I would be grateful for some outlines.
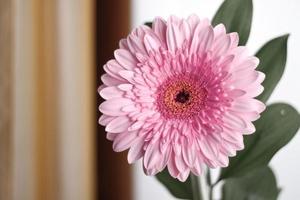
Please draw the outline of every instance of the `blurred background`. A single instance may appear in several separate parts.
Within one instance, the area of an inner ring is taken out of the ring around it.
[[[113,51],[117,48],[119,39],[126,36],[132,28],[151,20],[156,16],[167,17],[172,14],[183,17],[196,13],[202,18],[206,17],[211,18],[223,0],[74,0],[0,0],[0,173],[0,200],[20,199],[27,200],[61,199],[66,200],[91,200],[95,199],[112,200],[132,200],[173,199],[166,189],[152,177],[144,176],[140,162],[131,166],[127,164],[126,153],[114,153],[110,142],[105,139],[105,130],[96,123],[99,117],[98,106],[101,101],[97,93],[103,64],[113,57]],[[300,90],[299,79],[300,71],[298,55],[300,51],[300,29],[298,21],[300,17],[300,2],[296,0],[266,0],[262,1],[254,0],[254,16],[250,39],[248,45],[253,53],[268,40],[281,34],[290,33],[287,68],[283,77],[269,102],[287,101],[300,110]],[[298,134],[290,143],[273,158],[271,165],[276,173],[279,186],[283,189],[280,195],[280,200],[291,200],[300,195],[298,187],[300,175],[300,135]],[[218,170],[214,170],[214,177],[218,175]]]

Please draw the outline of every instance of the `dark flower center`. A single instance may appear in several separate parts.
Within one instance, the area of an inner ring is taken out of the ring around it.
[[[190,98],[190,95],[188,91],[182,90],[179,92],[178,93],[175,98],[175,101],[183,104],[187,102]]]

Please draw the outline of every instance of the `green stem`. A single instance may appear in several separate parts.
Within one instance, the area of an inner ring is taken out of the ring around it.
[[[193,200],[203,200],[201,191],[201,187],[198,177],[194,175],[191,172],[190,176],[192,189],[193,196]]]
[[[213,193],[214,185],[212,184],[211,177],[210,169],[208,169],[207,174],[207,182],[209,186],[209,200],[213,200]]]

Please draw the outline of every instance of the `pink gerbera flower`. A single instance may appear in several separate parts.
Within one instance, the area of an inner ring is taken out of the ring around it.
[[[262,82],[264,78],[264,74],[255,70],[259,62],[257,58],[250,55],[245,46],[238,46],[238,33],[226,33],[224,25],[220,24],[213,28],[208,19],[200,20],[197,16],[193,15],[184,20],[173,16],[169,18],[167,22],[160,18],[154,20],[151,28],[144,26],[137,27],[127,38],[120,41],[120,48],[114,52],[115,59],[108,61],[104,68],[106,72],[101,78],[104,84],[99,89],[99,94],[106,100],[98,107],[103,114],[98,121],[101,125],[106,126],[107,138],[113,141],[113,149],[118,152],[128,149],[128,162],[132,163],[143,157],[144,172],[148,175],[154,175],[167,167],[170,174],[181,181],[185,181],[191,172],[199,176],[204,165],[212,168],[219,167],[226,167],[229,161],[228,156],[234,156],[236,151],[244,148],[243,139],[243,134],[251,134],[256,130],[252,122],[259,118],[261,112],[265,109],[265,105],[254,98],[263,91]]]

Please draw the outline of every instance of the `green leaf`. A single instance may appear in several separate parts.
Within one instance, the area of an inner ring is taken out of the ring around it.
[[[152,22],[146,22],[143,24],[151,28],[152,26]]]
[[[256,56],[260,59],[260,63],[257,69],[258,70],[263,72],[266,74],[266,78],[262,84],[264,86],[264,90],[262,94],[257,98],[261,100],[261,101],[266,102],[272,93],[283,74],[285,67],[287,55],[287,43],[289,35],[283,35],[283,36],[275,38],[268,42],[257,52]]]
[[[245,146],[245,150],[238,152],[237,156],[230,158],[230,163],[228,167],[222,169],[221,174],[219,180],[228,178],[233,177],[237,177],[242,176],[254,169],[259,167],[266,166],[277,151],[287,144],[294,136],[298,130],[300,125],[300,116],[298,112],[291,106],[287,104],[280,103],[276,103],[271,105],[267,107],[266,111],[263,112],[261,118],[255,122],[256,132],[252,135],[245,136],[244,140]]]
[[[225,25],[227,32],[237,32],[239,35],[239,43],[240,45],[244,45],[246,44],[250,34],[252,19],[253,7],[252,0],[225,0],[218,10],[214,17],[212,21],[212,23],[215,27],[217,24],[223,23]]]
[[[156,175],[156,177],[169,191],[174,197],[182,199],[192,199],[192,189],[190,177],[185,181],[187,182],[181,182],[171,176],[170,175],[167,169],[163,170],[163,171]]]
[[[223,186],[222,191],[222,200],[276,200],[279,194],[280,190],[277,186],[275,175],[269,167],[265,166],[266,167],[259,168],[244,176],[239,178],[231,178],[227,180]]]

